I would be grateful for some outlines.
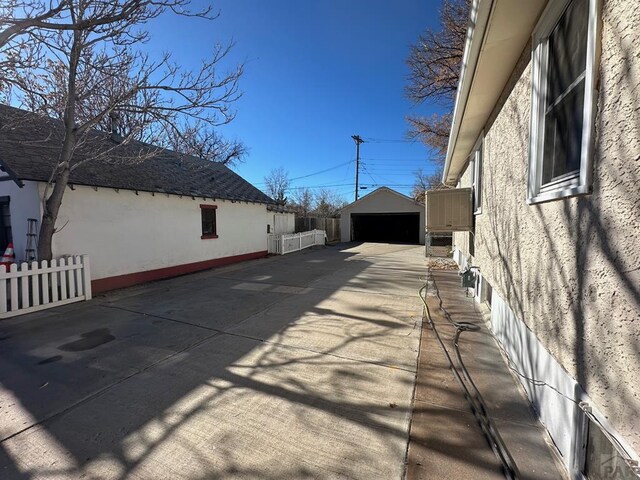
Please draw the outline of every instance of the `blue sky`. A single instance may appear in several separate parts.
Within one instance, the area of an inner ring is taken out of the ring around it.
[[[354,199],[355,145],[350,135],[359,134],[366,142],[361,147],[362,166],[360,173],[361,184],[370,188],[359,192],[363,195],[380,185],[389,185],[407,194],[413,181],[413,171],[420,167],[427,171],[434,169],[424,145],[404,141],[407,128],[405,116],[412,113],[430,114],[430,105],[415,106],[403,96],[408,71],[404,62],[410,45],[426,27],[437,25],[440,0],[398,0],[393,3],[385,0],[216,0],[213,5],[220,10],[220,17],[212,22],[166,15],[154,21],[150,28],[153,38],[148,47],[153,50],[169,50],[184,67],[192,67],[208,55],[215,43],[232,41],[236,44],[228,60],[228,67],[244,62],[247,70],[239,85],[244,95],[235,105],[238,115],[232,123],[221,128],[222,135],[243,140],[251,150],[245,162],[234,169],[241,175],[262,189],[265,175],[273,168],[284,167],[293,179],[331,168],[328,172],[295,180],[293,188],[328,186],[349,201]]]

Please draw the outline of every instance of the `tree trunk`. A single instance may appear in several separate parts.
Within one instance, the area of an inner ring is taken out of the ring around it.
[[[84,36],[76,29],[73,33],[73,45],[70,53],[67,100],[63,117],[65,131],[63,143],[58,162],[53,175],[54,188],[49,198],[43,198],[43,216],[39,233],[38,250],[38,261],[46,260],[50,261],[52,257],[52,239],[55,232],[55,226],[64,193],[69,179],[71,162],[77,141],[75,126],[76,92],[76,82],[77,72]]]
[[[53,191],[49,197],[45,202],[45,206],[39,233],[38,248],[38,261],[46,260],[50,261],[52,258],[52,238],[55,231],[55,226],[62,200],[64,192],[67,186],[70,172],[68,166],[56,176]]]

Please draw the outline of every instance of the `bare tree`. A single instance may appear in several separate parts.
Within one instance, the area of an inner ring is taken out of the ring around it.
[[[345,201],[333,191],[322,187],[315,195],[315,205],[313,213],[319,217],[334,217],[338,215],[338,211],[345,205]]]
[[[428,101],[434,102],[447,112],[443,114],[435,114],[429,117],[413,116],[407,117],[410,127],[409,136],[420,140],[434,151],[437,161],[444,163],[451,123],[451,112],[458,84],[466,37],[470,0],[443,0],[440,12],[440,29],[427,29],[419,38],[416,44],[412,46],[407,61],[410,71],[406,93],[409,99],[419,104]]]
[[[186,71],[167,54],[156,60],[135,48],[149,40],[149,33],[141,28],[148,21],[168,11],[209,20],[215,18],[209,7],[197,12],[187,10],[188,0],[62,0],[50,4],[37,0],[13,1],[12,8],[2,9],[0,43],[0,85],[8,98],[32,110],[61,120],[63,126],[59,146],[54,153],[57,159],[43,197],[43,214],[38,243],[38,259],[52,259],[51,243],[62,199],[71,173],[83,163],[126,151],[131,157],[131,149],[120,150],[134,139],[142,139],[152,144],[165,143],[171,134],[188,138],[190,126],[195,125],[210,129],[230,121],[235,117],[230,105],[239,97],[238,83],[243,67],[220,74],[217,67],[229,52],[230,46],[216,46],[210,58],[203,61],[198,70]],[[119,142],[102,142],[98,150],[93,140],[96,129],[118,130]],[[128,161],[139,161],[150,154],[148,149],[135,155]]]
[[[420,168],[414,172],[414,183],[411,194],[415,201],[424,202],[425,191],[436,188],[441,184],[442,168],[440,167],[430,174],[426,173]]]
[[[314,205],[314,200],[312,192],[309,188],[301,188],[296,190],[293,196],[293,199],[290,205],[299,215],[303,217],[307,217],[312,210]]]
[[[238,140],[230,140],[223,137],[215,130],[208,128],[200,122],[196,122],[195,126],[188,126],[181,130],[172,129],[168,134],[165,144],[171,150],[201,158],[207,160],[231,166],[243,161],[249,150],[244,143]]]
[[[278,204],[283,206],[286,205],[288,199],[286,195],[291,183],[287,172],[281,167],[270,170],[272,171],[264,178],[267,194],[273,198],[276,202]]]

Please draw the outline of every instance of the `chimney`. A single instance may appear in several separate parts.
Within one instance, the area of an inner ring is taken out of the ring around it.
[[[109,118],[110,136],[111,140],[117,143],[121,143],[123,140],[122,132],[122,128],[120,120],[120,117],[118,113],[112,111],[109,114]]]

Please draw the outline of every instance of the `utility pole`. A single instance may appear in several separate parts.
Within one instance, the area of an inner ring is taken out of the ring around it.
[[[352,135],[352,139],[356,142],[356,161],[355,184],[355,201],[359,200],[358,199],[359,189],[359,173],[360,151],[360,144],[365,142],[359,135]]]

